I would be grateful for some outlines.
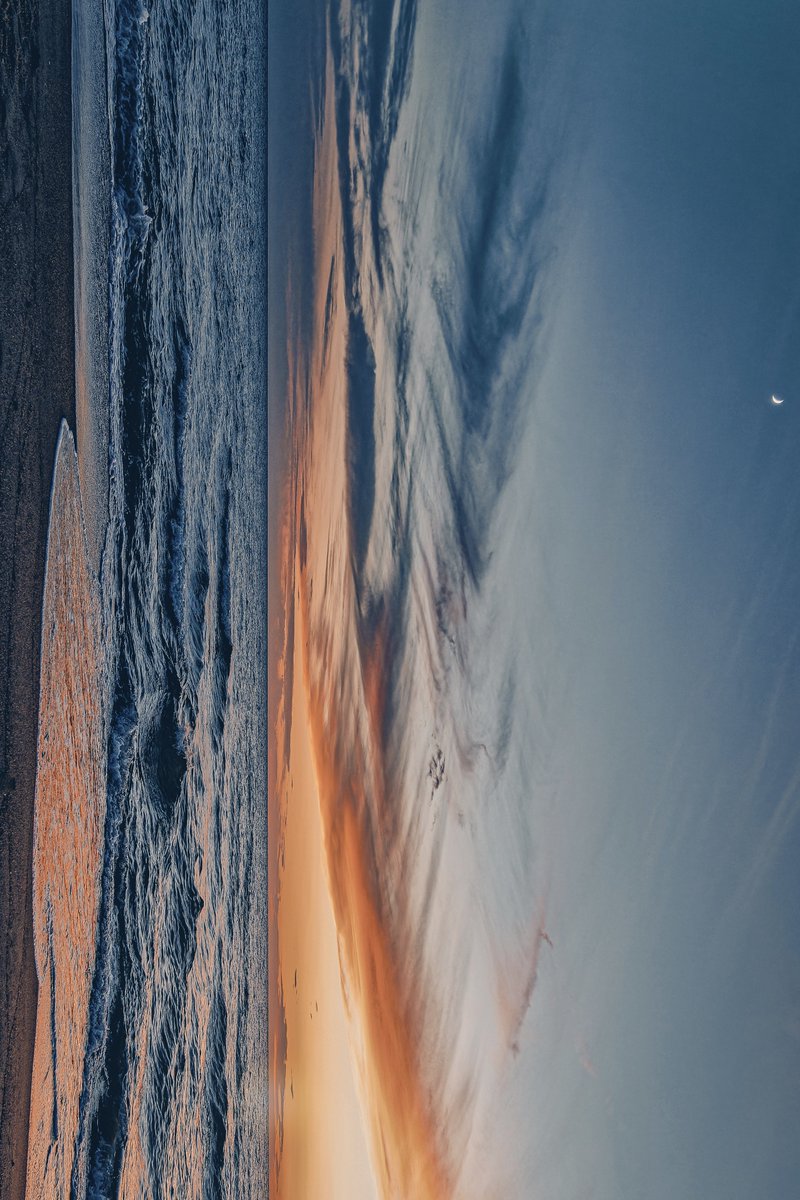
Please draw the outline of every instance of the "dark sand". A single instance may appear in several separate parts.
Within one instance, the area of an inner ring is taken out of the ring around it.
[[[40,621],[49,496],[55,446],[62,415],[74,426],[74,343],[71,190],[71,142],[70,5],[68,0],[8,0],[0,12],[0,1196],[5,1200],[19,1200],[25,1192],[28,1117],[37,989],[33,950],[31,897],[32,841],[40,646]]]

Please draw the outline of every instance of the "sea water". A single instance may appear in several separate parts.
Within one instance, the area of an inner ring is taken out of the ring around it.
[[[72,1124],[44,1121],[32,1141],[28,1178],[35,1194],[83,1196],[265,1196],[266,1188],[266,887],[265,679],[266,543],[265,373],[264,12],[260,3],[146,6],[127,0],[104,7],[109,157],[108,354],[108,512],[96,570],[85,574],[97,623],[92,714],[79,710],[80,694],[68,695],[59,711],[68,742],[89,723],[102,778],[83,781],[81,806],[102,829],[85,904],[71,895],[69,875],[37,861],[40,978],[48,954],[47,931],[72,920],[89,982],[80,1021],[57,1000],[76,972],[54,970],[52,1034],[36,1055],[51,1060],[54,1092],[68,1093]],[[52,532],[77,517],[69,464],[70,447],[52,505],[49,574],[80,537]],[[63,597],[45,615],[45,622],[72,626],[76,597]],[[38,811],[67,800],[40,772]],[[86,657],[86,638],[59,643],[63,653]],[[81,828],[62,826],[61,839],[82,844]],[[44,709],[39,751],[50,735]],[[55,687],[56,662],[42,684]],[[69,1047],[70,1068],[57,1070]]]

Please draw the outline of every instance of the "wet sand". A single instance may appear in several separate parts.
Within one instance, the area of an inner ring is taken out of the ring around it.
[[[57,1200],[68,1195],[75,1168],[85,1047],[87,1043],[91,993],[95,972],[105,821],[105,731],[102,711],[103,641],[100,635],[100,602],[95,579],[90,565],[73,435],[65,424],[59,441],[53,485],[44,594],[37,792],[34,826],[33,924],[39,991],[30,1112],[26,1200]],[[84,1195],[86,1182],[77,1169],[78,1195]]]
[[[0,1194],[4,1200],[19,1200],[25,1193],[28,1121],[37,991],[33,944],[31,872],[40,652],[40,622],[50,486],[60,419],[65,416],[74,427],[74,343],[71,190],[71,15],[68,0],[12,0],[0,19],[0,407],[0,801]]]

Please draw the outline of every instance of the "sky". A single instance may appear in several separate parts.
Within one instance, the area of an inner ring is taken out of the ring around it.
[[[300,1072],[314,1095],[314,1121],[292,1125],[283,1092],[282,1155],[335,1162],[357,1195],[467,1197],[786,1197],[800,1179],[800,1003],[798,670],[800,318],[800,123],[794,78],[800,19],[787,4],[565,4],[398,3],[299,8],[292,32],[275,16],[278,94],[271,203],[272,285],[286,303],[271,363],[274,572],[282,581],[273,687],[281,706],[273,743],[273,1007],[277,1072]],[[306,1015],[288,996],[301,946],[335,1020],[324,1046],[301,1033]],[[301,1195],[287,1168],[276,1194]]]

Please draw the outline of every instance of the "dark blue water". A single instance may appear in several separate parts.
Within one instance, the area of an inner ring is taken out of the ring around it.
[[[109,521],[102,560],[101,586],[107,648],[107,808],[101,908],[72,1192],[73,1196],[264,1196],[266,1192],[266,895],[265,672],[266,538],[265,379],[264,10],[258,0],[227,5],[166,3],[149,10],[135,0],[106,4],[111,160]]]

